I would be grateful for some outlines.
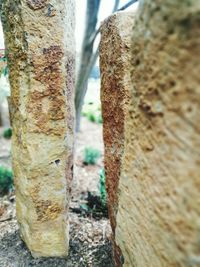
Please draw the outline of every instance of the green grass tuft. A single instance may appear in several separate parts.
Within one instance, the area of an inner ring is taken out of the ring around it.
[[[12,137],[12,130],[13,129],[9,128],[5,130],[4,129],[3,136],[4,138],[9,139]]]
[[[82,116],[86,117],[88,120],[94,123],[102,124],[102,122],[101,107],[98,105],[96,105],[92,102],[88,102],[90,103],[84,104],[82,112]]]
[[[84,153],[84,158],[83,163],[87,165],[94,165],[96,164],[98,159],[99,159],[101,154],[100,155],[100,151],[91,147],[87,147],[89,148],[85,148]]]
[[[107,205],[107,196],[106,187],[106,183],[105,170],[103,169],[101,169],[100,174],[100,194],[102,205],[105,206]]]
[[[92,122],[96,122],[96,117],[94,113],[90,112],[88,112],[87,116],[88,120]]]
[[[2,166],[0,166],[0,194],[4,194],[3,195],[8,193],[13,190],[13,176],[12,171]]]

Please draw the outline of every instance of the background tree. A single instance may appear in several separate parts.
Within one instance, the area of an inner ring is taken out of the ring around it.
[[[4,54],[4,49],[0,49],[0,127],[5,125],[6,118],[8,114],[9,113],[4,111],[6,110],[3,108],[3,103],[4,105],[6,100],[7,102],[7,97],[9,96],[10,92],[9,84],[8,79],[8,72],[7,59]]]
[[[87,90],[88,80],[91,72],[96,62],[98,56],[99,50],[99,44],[96,50],[94,50],[94,44],[97,37],[100,31],[97,27],[98,21],[98,17],[101,0],[87,0],[86,15],[86,22],[84,36],[82,45],[80,61],[78,69],[78,73],[76,81],[75,103],[76,113],[76,131],[80,131],[80,123],[82,107],[84,102],[84,98]],[[137,1],[138,0],[134,0],[128,1],[128,3],[120,8],[119,9],[120,0],[115,0],[114,3],[112,13],[116,11],[124,10]]]

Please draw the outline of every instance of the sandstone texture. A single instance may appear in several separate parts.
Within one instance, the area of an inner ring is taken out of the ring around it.
[[[118,12],[111,16],[102,24],[101,29],[100,56],[101,82],[101,97],[103,121],[103,135],[105,147],[105,157],[104,161],[105,165],[106,180],[106,184],[108,195],[108,201],[109,215],[113,232],[113,239],[115,235],[116,221],[116,216],[118,208],[118,185],[121,172],[123,154],[124,150],[125,136],[124,131],[128,113],[128,104],[130,100],[131,84],[130,74],[131,52],[131,39],[132,29],[134,22],[134,13],[130,12]],[[116,245],[115,249],[117,254],[121,255],[119,248]]]
[[[200,179],[200,74],[200,67],[199,63],[200,55],[200,2],[195,0],[176,0],[156,1],[147,0],[141,1],[132,36],[132,58],[131,62],[132,96],[129,109],[129,115],[125,128],[125,144],[124,155],[118,191],[118,209],[115,236],[117,245],[121,248],[124,259],[124,267],[133,267],[195,267],[200,266]]]
[[[75,49],[74,40],[74,0],[68,0],[57,1],[53,0],[7,0],[3,2],[1,18],[2,18],[9,68],[9,76],[11,87],[10,109],[13,129],[12,150],[13,169],[15,181],[17,218],[20,226],[20,234],[34,257],[66,256],[68,252],[68,208],[72,170],[74,118],[73,98]]]
[[[143,0],[140,4],[132,34],[131,57],[131,68],[126,70],[131,73],[131,98],[129,102],[128,113],[125,123],[123,157],[118,166],[116,177],[120,174],[117,195],[113,198],[108,185],[108,193],[116,202],[116,222],[115,235],[116,247],[120,248],[122,254],[119,258],[119,250],[115,250],[116,266],[120,266],[120,259],[124,267],[200,267],[200,261],[200,132],[200,48],[200,2],[195,0],[173,0],[159,1]],[[110,134],[106,129],[105,148],[107,152],[110,143],[116,138],[114,133],[119,124],[109,122],[104,111],[103,118],[112,129]],[[116,82],[111,59],[106,69],[102,74],[102,80],[107,76]],[[110,84],[110,100],[108,110],[112,110],[116,97],[112,97],[113,90]],[[115,184],[115,178],[107,173],[107,184]],[[112,158],[106,156],[107,166],[112,166]],[[118,52],[108,45],[107,50],[113,51],[113,59]],[[123,51],[119,58],[127,58]],[[117,120],[114,113],[113,120]],[[113,43],[113,47],[119,45]],[[122,103],[123,99],[119,93]],[[121,82],[123,88],[123,78]]]

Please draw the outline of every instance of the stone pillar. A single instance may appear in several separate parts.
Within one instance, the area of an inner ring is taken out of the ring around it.
[[[68,252],[68,209],[70,185],[72,178],[72,166],[74,118],[73,100],[75,47],[74,42],[74,0],[63,0],[59,1],[53,0],[5,0],[2,7],[2,18],[9,68],[9,76],[11,87],[11,108],[13,133],[12,146],[12,156],[15,181],[17,218],[19,223],[21,236],[34,257],[59,257],[66,256]]]
[[[200,21],[199,17],[200,11],[199,1],[193,0],[186,1],[172,0],[161,1],[141,0],[132,35],[132,51],[131,68],[126,71],[131,73],[132,85],[128,116],[125,125],[125,137],[124,154],[120,169],[120,176],[117,195],[118,203],[116,218],[115,241],[122,251],[124,262],[123,267],[137,266],[168,267],[196,267],[200,265],[199,221],[200,215],[200,185],[199,181],[200,171],[200,78],[199,74],[200,68],[199,62],[200,58]],[[112,71],[114,76],[113,68],[110,64],[110,72],[102,75],[109,75]]]
[[[104,159],[106,178],[106,184],[108,195],[108,202],[109,216],[113,233],[113,239],[115,238],[116,218],[118,207],[118,185],[121,172],[125,140],[125,126],[128,114],[128,103],[130,102],[132,85],[130,77],[131,57],[131,36],[134,23],[134,12],[119,12],[111,16],[102,24],[101,29],[100,56],[101,84],[101,97],[103,121],[103,133],[105,148],[105,159]],[[118,265],[122,259],[120,258],[121,254],[119,247],[113,242],[116,251],[118,255],[117,259]]]

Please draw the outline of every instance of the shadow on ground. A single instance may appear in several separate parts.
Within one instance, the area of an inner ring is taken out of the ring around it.
[[[106,240],[103,244],[101,243],[95,246],[88,246],[88,244],[84,242],[83,243],[77,238],[70,240],[70,248],[68,257],[65,259],[56,258],[42,259],[34,259],[31,255],[23,241],[20,239],[19,232],[15,230],[14,232],[4,235],[0,242],[0,266],[3,267],[48,267],[84,267],[88,266],[95,267],[113,267],[112,258],[112,252],[110,240]]]

